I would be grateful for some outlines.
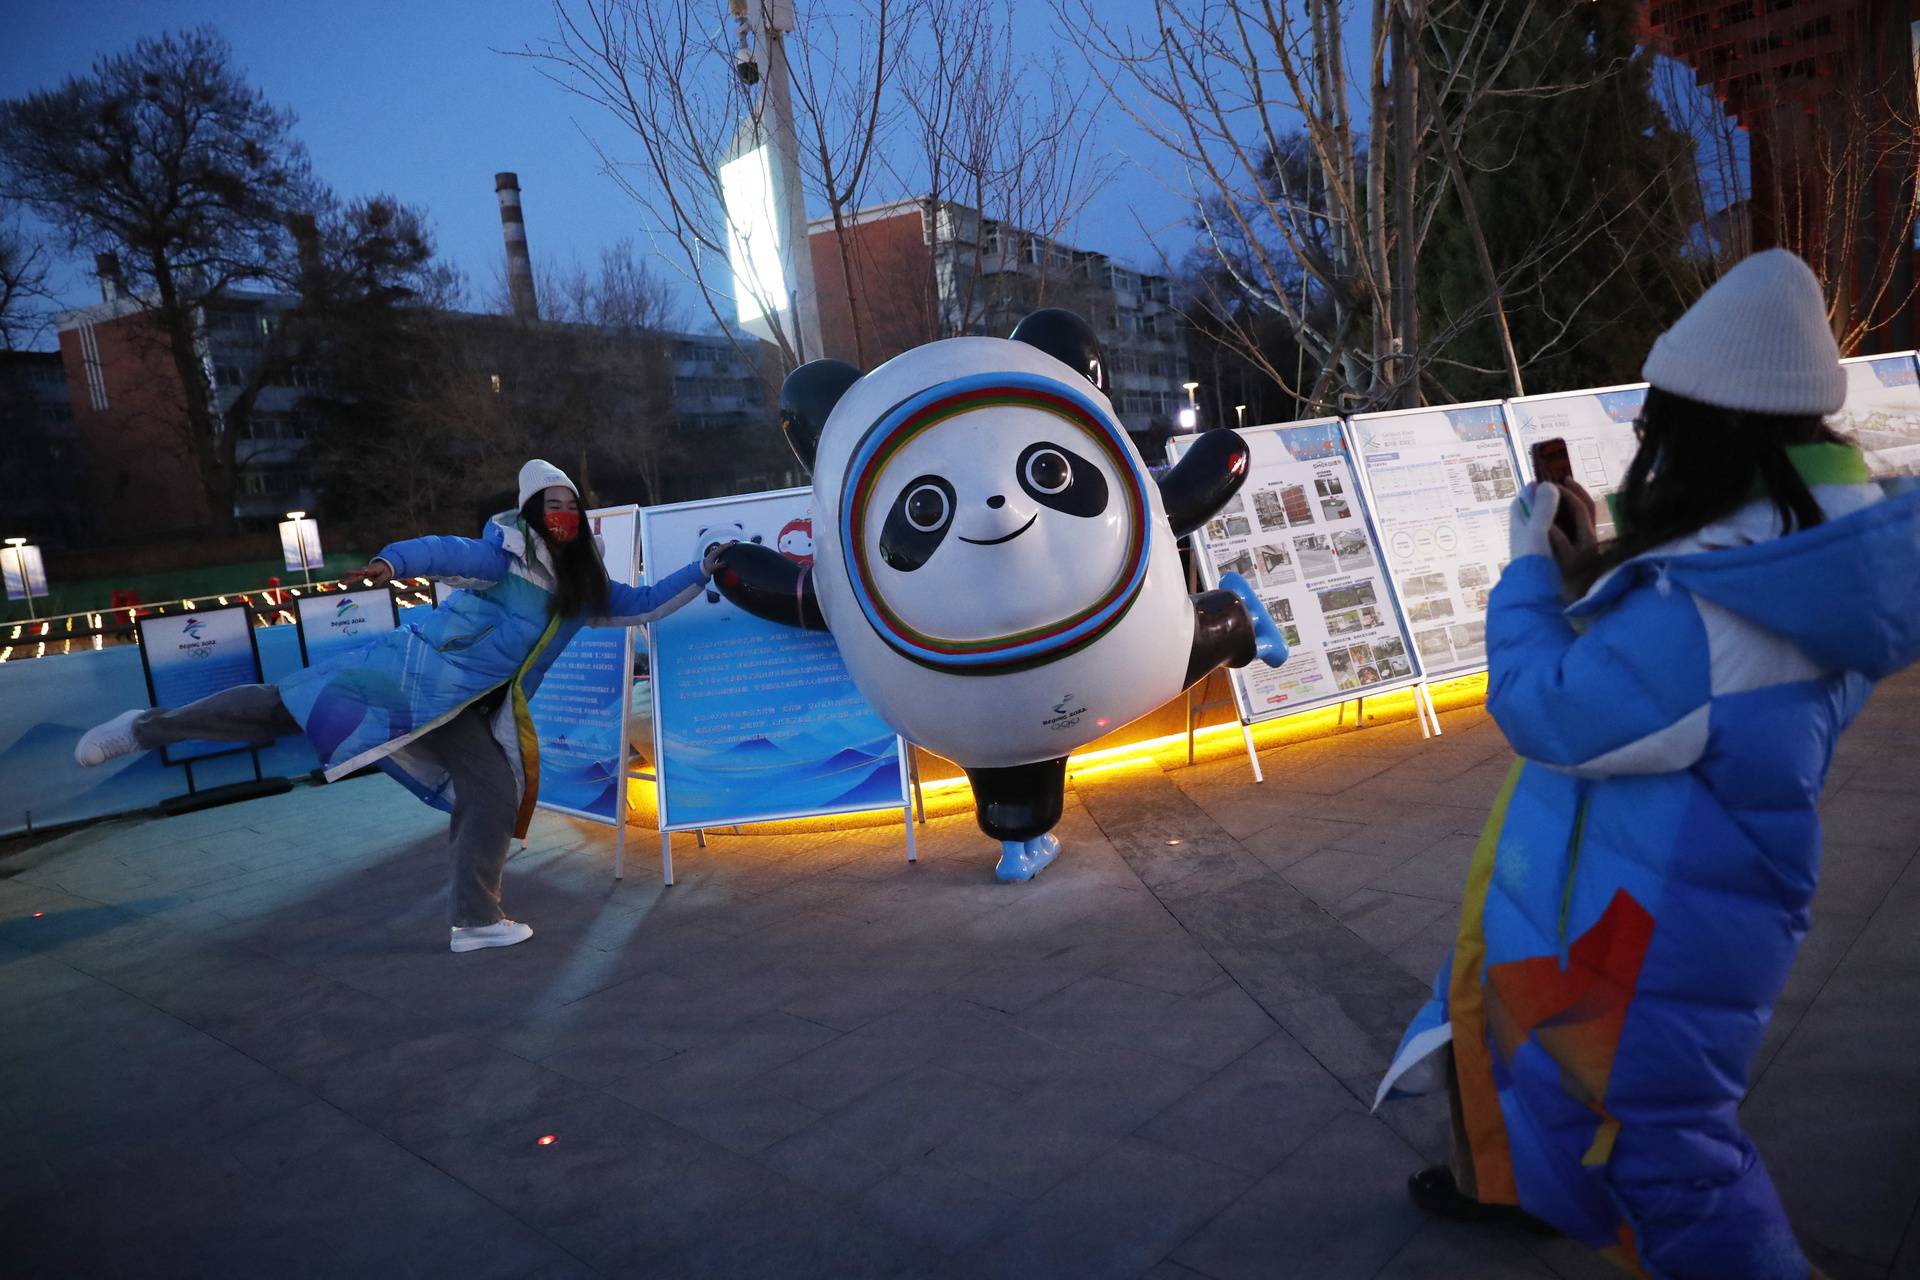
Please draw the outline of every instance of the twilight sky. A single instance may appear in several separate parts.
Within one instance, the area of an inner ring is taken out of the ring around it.
[[[552,19],[545,0],[332,0],[323,6],[246,0],[7,0],[6,40],[0,44],[0,97],[14,97],[85,72],[97,56],[128,49],[139,36],[210,22],[231,42],[239,66],[276,104],[293,111],[317,173],[345,197],[384,191],[428,209],[442,254],[465,270],[476,296],[490,292],[503,258],[492,174],[509,168],[519,174],[535,260],[561,266],[594,262],[601,248],[629,234],[646,247],[638,210],[603,174],[581,130],[622,147],[617,125],[545,80],[527,62],[499,53],[548,36]],[[1116,181],[1088,208],[1075,237],[1079,243],[1150,268],[1159,260],[1141,227],[1159,235],[1176,261],[1190,241],[1179,204],[1131,156],[1155,163],[1152,145],[1110,106],[1100,127],[1128,162]],[[81,263],[63,263],[56,281],[69,304],[93,302],[98,296]],[[1139,0],[1106,5],[1115,18],[1146,6]],[[1036,19],[1032,38],[1037,49],[1053,38]],[[683,321],[704,319],[683,303]],[[725,11],[724,0],[712,0],[717,23]]]

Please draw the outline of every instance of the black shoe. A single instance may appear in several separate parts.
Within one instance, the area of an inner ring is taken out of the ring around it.
[[[1540,1234],[1557,1234],[1553,1227],[1516,1206],[1483,1203],[1461,1192],[1449,1167],[1437,1164],[1412,1175],[1408,1178],[1408,1190],[1415,1203],[1426,1212],[1462,1221],[1519,1227]]]

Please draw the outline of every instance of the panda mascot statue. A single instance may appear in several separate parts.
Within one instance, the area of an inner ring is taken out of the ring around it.
[[[866,374],[841,361],[815,360],[793,371],[782,387],[781,427],[813,482],[810,566],[766,546],[739,543],[724,550],[714,582],[733,604],[777,623],[830,631],[861,694],[900,735],[963,766],[972,785],[980,827],[1003,847],[996,874],[1003,881],[1025,881],[1055,859],[1068,753],[1167,702],[1220,665],[1282,664],[1287,646],[1248,583],[1228,573],[1221,589],[1189,598],[1176,542],[1216,514],[1245,481],[1249,450],[1231,429],[1209,430],[1156,484],[1104,395],[1100,349],[1089,325],[1070,312],[1049,308],[1026,317],[1008,339],[958,336],[909,350]]]

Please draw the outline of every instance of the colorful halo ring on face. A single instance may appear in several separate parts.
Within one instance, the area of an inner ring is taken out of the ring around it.
[[[876,632],[893,649],[919,664],[960,674],[990,674],[1033,666],[1065,655],[1094,642],[1117,624],[1140,593],[1145,578],[1149,548],[1148,481],[1119,427],[1089,396],[1066,384],[1040,375],[1003,372],[962,376],[921,391],[895,405],[875,423],[855,449],[848,466],[839,515],[840,533],[854,598]],[[867,511],[891,460],[910,442],[928,430],[967,413],[1009,408],[1034,410],[1061,419],[1095,444],[1117,474],[1126,506],[1128,547],[1119,572],[1095,602],[1057,621],[1017,633],[974,640],[944,638],[917,631],[891,610],[875,583],[866,545]]]

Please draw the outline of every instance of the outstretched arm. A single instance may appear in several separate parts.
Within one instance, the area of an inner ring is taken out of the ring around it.
[[[1245,483],[1251,451],[1243,438],[1229,428],[1215,428],[1200,434],[1174,467],[1158,480],[1164,507],[1175,536],[1181,538],[1213,517]]]
[[[720,552],[714,583],[726,598],[749,614],[784,625],[822,631],[828,629],[815,594],[811,570],[801,566],[765,546],[737,542]]]
[[[615,582],[609,582],[609,603],[607,616],[589,620],[587,625],[599,627],[625,627],[645,624],[667,615],[692,600],[705,585],[708,577],[697,560],[674,572],[655,584],[637,587]]]
[[[388,563],[394,577],[428,577],[441,580],[458,587],[483,586],[504,580],[510,570],[511,559],[501,547],[481,540],[452,536],[427,536],[388,544],[374,559]]]

